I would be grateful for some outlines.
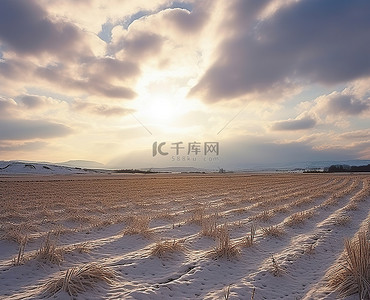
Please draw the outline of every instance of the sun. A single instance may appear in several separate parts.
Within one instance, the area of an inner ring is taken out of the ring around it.
[[[166,123],[170,122],[175,119],[175,118],[181,114],[181,111],[179,111],[179,105],[175,102],[177,101],[166,99],[154,99],[149,102],[146,107],[144,111],[144,112],[151,121],[154,121],[158,123]]]
[[[184,99],[178,99],[169,97],[161,96],[154,96],[138,101],[136,109],[137,113],[135,114],[140,117],[142,123],[161,126],[165,126],[170,125],[174,122],[179,118],[188,112],[190,108]]]

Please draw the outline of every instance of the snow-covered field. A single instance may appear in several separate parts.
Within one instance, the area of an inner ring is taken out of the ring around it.
[[[117,176],[34,176],[0,177],[0,299],[38,299],[42,298],[75,299],[330,299],[338,299],[338,294],[327,286],[326,273],[341,262],[345,239],[354,237],[359,231],[369,231],[370,175],[342,174],[281,174],[247,175],[243,174],[159,175]],[[78,286],[79,279],[83,288],[70,296],[66,288]],[[359,299],[357,294],[346,299]],[[95,270],[88,277],[86,270]],[[49,282],[59,279],[53,286]]]

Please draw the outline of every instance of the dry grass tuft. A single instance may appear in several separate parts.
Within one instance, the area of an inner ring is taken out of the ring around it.
[[[27,236],[24,236],[23,239],[20,244],[19,247],[18,255],[13,260],[13,265],[17,266],[21,265],[25,262],[24,255],[25,248],[28,238]]]
[[[285,223],[288,226],[293,226],[301,224],[307,219],[311,218],[314,214],[314,211],[301,211],[303,212],[298,212],[294,214],[291,215]]]
[[[52,263],[60,264],[63,261],[64,257],[64,250],[61,248],[57,248],[56,243],[56,241],[52,240],[51,237],[50,233],[48,233],[45,239],[38,250],[37,251],[35,257],[35,259],[41,260],[48,261]]]
[[[271,211],[267,211],[265,210],[253,217],[253,219],[260,221],[265,222],[269,221],[274,215],[275,214]]]
[[[86,243],[83,243],[75,245],[75,250],[79,253],[90,253],[93,248],[88,242],[84,242]]]
[[[202,225],[201,233],[203,236],[207,236],[212,238],[216,238],[217,236],[218,231],[217,224],[217,214],[214,214],[214,215],[203,218],[202,222],[201,226]]]
[[[255,238],[256,232],[256,226],[254,225],[252,225],[250,231],[250,235],[243,238],[240,244],[242,246],[246,247],[250,247],[254,245]]]
[[[149,236],[152,232],[149,227],[150,221],[150,217],[148,216],[134,216],[136,217],[131,217],[128,221],[128,227],[124,230],[123,234],[127,235],[131,235],[140,234],[144,236]]]
[[[255,294],[255,288],[253,288],[251,298],[251,300],[254,300]]]
[[[351,220],[352,219],[348,216],[339,216],[335,218],[334,217],[333,224],[336,225],[341,226],[345,226],[349,224]]]
[[[277,225],[275,226],[271,226],[263,228],[261,228],[261,229],[263,236],[281,237],[282,236],[286,233],[285,232],[283,228]]]
[[[68,228],[61,224],[57,224],[51,231],[51,232],[55,237],[59,238],[61,235],[69,233],[73,233],[76,232],[76,229]]]
[[[197,208],[192,211],[192,215],[189,221],[189,223],[193,223],[197,225],[202,225],[205,213],[205,209],[202,207],[198,207],[200,208]]]
[[[1,237],[1,239],[3,239],[16,242],[16,243],[21,244],[25,237],[23,226],[20,225],[10,224],[6,226],[2,226],[2,231],[4,231],[4,232]]]
[[[156,244],[151,251],[151,255],[153,255],[161,258],[166,257],[176,252],[179,252],[184,251],[185,248],[183,244],[184,244],[184,240],[175,240],[171,241],[161,241],[156,243]]]
[[[105,282],[109,284],[113,283],[113,279],[116,277],[116,273],[114,271],[107,267],[93,263],[80,267],[76,267],[68,269],[63,277],[49,281],[45,286],[44,293],[45,296],[50,297],[54,295],[60,291],[65,291],[71,296],[75,297],[79,294],[88,290],[89,289],[94,289],[98,282]]]
[[[307,246],[304,250],[304,253],[307,254],[311,255],[315,253],[315,249],[317,245],[316,242],[314,243],[312,243]]]
[[[286,270],[277,263],[277,262],[273,255],[271,258],[272,262],[272,266],[270,270],[271,273],[275,276],[281,276],[285,274],[286,274]]]
[[[212,251],[211,256],[214,258],[225,258],[230,259],[235,257],[239,255],[240,251],[237,245],[231,242],[230,237],[226,223],[219,228],[218,237],[218,244],[216,248]]]
[[[223,291],[223,299],[228,300],[230,297],[230,291],[231,285],[230,285],[226,287],[225,287]]]
[[[73,252],[75,251],[81,254],[82,253],[90,253],[92,251],[93,247],[87,242],[83,242],[85,243],[81,243],[69,246],[64,248],[64,250],[66,253],[69,252]]]
[[[370,242],[367,238],[365,232],[360,232],[357,237],[351,240],[346,240],[345,245],[344,262],[333,268],[327,275],[328,282],[328,286],[335,289],[340,294],[338,295],[345,297],[357,293],[359,294],[360,299],[370,299]]]

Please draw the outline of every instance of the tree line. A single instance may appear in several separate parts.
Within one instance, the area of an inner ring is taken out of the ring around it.
[[[370,172],[370,164],[367,165],[359,166],[339,165],[332,165],[328,168],[326,168],[325,167],[324,172],[332,173],[341,172]]]

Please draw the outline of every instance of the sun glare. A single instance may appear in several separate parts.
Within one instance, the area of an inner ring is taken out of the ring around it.
[[[156,97],[152,97],[149,99],[143,99],[142,101],[138,101],[137,109],[137,115],[140,116],[142,122],[146,124],[150,124],[162,126],[166,126],[170,124],[183,115],[190,109],[185,101],[186,100],[172,98],[172,99],[158,96]]]

